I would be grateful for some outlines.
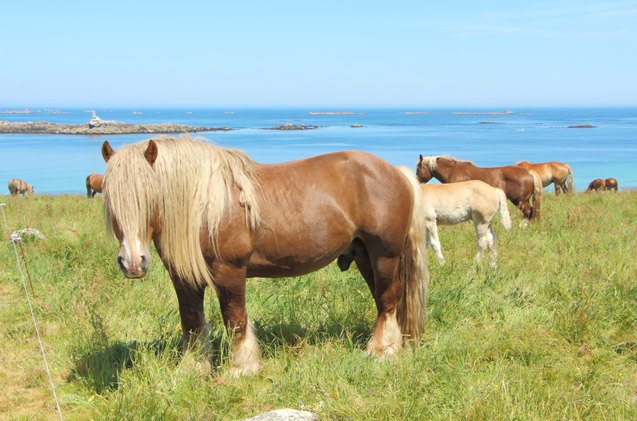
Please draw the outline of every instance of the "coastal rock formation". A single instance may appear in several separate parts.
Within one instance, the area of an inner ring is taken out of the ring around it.
[[[232,129],[228,128],[219,128],[203,126],[189,126],[171,123],[149,124],[134,124],[105,120],[101,120],[98,116],[98,120],[92,120],[86,124],[58,124],[44,121],[30,122],[16,122],[0,121],[0,134],[54,134],[77,135],[106,135],[129,134],[173,134],[218,131],[228,131]]]
[[[286,123],[281,125],[280,125],[269,128],[266,128],[266,130],[311,130],[316,129],[320,126],[313,125],[297,124]]]
[[[595,128],[596,126],[589,124],[576,124],[578,125],[573,125],[567,127],[569,128]]]

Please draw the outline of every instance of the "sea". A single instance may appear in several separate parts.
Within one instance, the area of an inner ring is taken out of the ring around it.
[[[473,161],[478,166],[489,167],[507,165],[522,160],[534,162],[559,161],[571,164],[576,190],[584,190],[593,178],[617,178],[621,189],[637,189],[637,107],[631,108],[538,108],[518,109],[446,108],[359,108],[335,109],[331,108],[259,109],[236,108],[200,109],[94,109],[99,118],[130,123],[176,123],[198,126],[227,127],[229,131],[204,132],[192,135],[202,137],[217,145],[245,150],[256,162],[273,163],[300,159],[339,150],[363,150],[381,157],[395,165],[404,165],[414,168],[419,155],[448,155]],[[152,137],[147,135],[90,136],[22,134],[0,135],[0,182],[6,182],[11,178],[20,178],[35,186],[36,194],[85,194],[85,178],[90,172],[103,173],[106,167],[99,150],[105,139],[115,148]],[[28,113],[20,113],[7,109],[0,109],[0,120],[13,121],[46,121],[65,124],[87,124],[93,110],[81,109],[30,109]],[[267,130],[272,127],[288,123],[318,126],[318,129],[297,131]],[[593,126],[588,128],[573,128],[582,125]]]

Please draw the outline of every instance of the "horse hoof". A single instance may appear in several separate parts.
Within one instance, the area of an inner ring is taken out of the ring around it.
[[[243,367],[232,367],[230,371],[231,377],[236,378],[243,376],[251,376],[257,374],[260,369],[260,365],[257,363],[249,364]]]

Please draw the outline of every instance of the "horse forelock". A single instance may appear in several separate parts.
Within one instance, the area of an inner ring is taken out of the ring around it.
[[[205,260],[200,242],[200,231],[204,226],[209,234],[209,240],[215,255],[219,257],[217,242],[219,228],[228,209],[233,205],[232,193],[235,186],[240,192],[240,203],[244,208],[249,228],[255,229],[260,219],[256,193],[257,187],[253,171],[254,162],[242,151],[217,147],[191,138],[159,138],[154,140],[158,148],[157,158],[152,167],[144,157],[147,141],[124,147],[109,160],[105,177],[104,201],[107,215],[124,224],[131,233],[136,224],[141,235],[149,224],[155,212],[159,212],[161,233],[158,238],[162,256],[182,279],[193,284],[200,284],[211,281],[211,276]]]

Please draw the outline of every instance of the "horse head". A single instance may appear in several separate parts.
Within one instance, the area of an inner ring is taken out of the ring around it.
[[[420,153],[416,173],[418,179],[421,183],[425,183],[429,181],[433,176],[433,174],[431,166],[430,161],[432,157],[424,157]]]
[[[153,196],[149,191],[153,186],[153,172],[152,167],[157,157],[157,147],[154,141],[150,140],[142,158],[131,156],[136,153],[141,154],[141,150],[127,147],[125,152],[116,153],[106,140],[102,147],[102,155],[107,164],[105,177],[110,181],[104,184],[103,192],[105,212],[108,226],[120,243],[120,249],[117,259],[118,264],[124,275],[128,278],[142,278],[146,275],[150,261],[150,245],[154,236],[159,233],[160,227],[158,207]]]

